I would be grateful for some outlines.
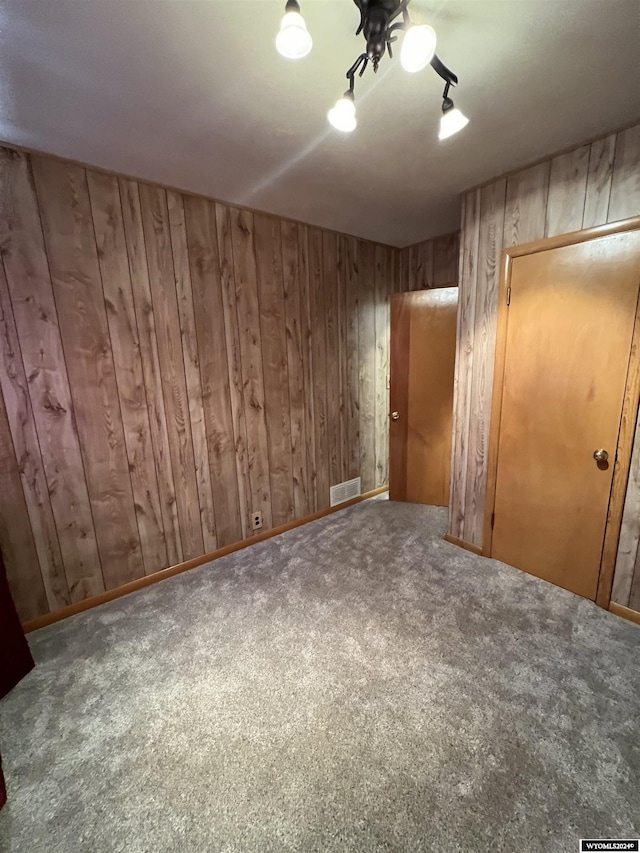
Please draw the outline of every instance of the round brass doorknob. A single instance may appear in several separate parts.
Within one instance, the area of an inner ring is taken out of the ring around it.
[[[598,462],[605,462],[608,460],[609,456],[608,452],[604,449],[599,449],[594,451],[593,455],[594,459]]]
[[[399,420],[400,416],[400,415],[398,411],[393,411],[391,414],[391,416],[392,420],[396,421]]]

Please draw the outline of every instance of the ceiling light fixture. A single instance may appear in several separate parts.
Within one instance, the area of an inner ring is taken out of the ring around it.
[[[459,109],[455,108],[453,100],[448,97],[449,87],[449,83],[446,83],[443,95],[442,114],[438,136],[440,140],[444,140],[461,130],[469,123],[469,120]]]
[[[286,58],[293,59],[302,58],[308,54],[312,47],[312,39],[306,27],[304,19],[300,13],[300,7],[297,0],[287,0],[284,17],[282,19],[280,29],[276,38],[276,46],[279,53]]]
[[[410,26],[406,31],[402,43],[400,59],[403,68],[407,71],[413,73],[422,70],[431,60],[435,54],[436,42],[436,31],[428,25]]]
[[[333,127],[343,132],[351,132],[357,125],[355,110],[355,75],[362,76],[370,62],[375,73],[386,51],[393,59],[392,44],[397,41],[397,31],[404,33],[401,51],[401,63],[404,69],[412,73],[421,71],[428,63],[445,82],[439,138],[445,139],[463,128],[469,121],[455,106],[448,96],[449,88],[458,84],[458,77],[443,64],[435,53],[437,37],[434,29],[426,24],[412,25],[408,13],[409,0],[353,0],[360,12],[360,23],[355,35],[363,33],[366,43],[366,49],[356,60],[346,74],[350,87],[328,113],[328,119]],[[276,42],[278,52],[289,58],[301,58],[311,50],[312,41],[300,12],[298,0],[287,0],[284,16]],[[403,20],[396,20],[401,15]]]
[[[328,115],[329,121],[334,128],[343,132],[351,132],[356,128],[357,124],[354,97],[353,93],[350,89],[345,92],[342,98],[338,100],[333,108],[329,110]]]

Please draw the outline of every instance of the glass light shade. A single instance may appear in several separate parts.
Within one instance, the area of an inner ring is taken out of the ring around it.
[[[439,136],[440,141],[446,139],[461,130],[469,123],[469,119],[457,108],[451,108],[442,115],[440,122]]]
[[[286,58],[297,59],[304,57],[310,52],[312,45],[312,39],[306,27],[305,21],[300,13],[291,11],[285,14],[281,22],[280,30],[276,38],[276,46],[279,53]]]
[[[343,97],[338,100],[333,108],[328,113],[328,119],[331,125],[336,129],[343,132],[352,132],[357,126],[355,105],[353,100],[347,97]]]
[[[410,27],[404,35],[401,48],[401,64],[406,71],[414,73],[421,70],[431,61],[435,52],[437,39],[435,30],[430,25],[416,25]]]

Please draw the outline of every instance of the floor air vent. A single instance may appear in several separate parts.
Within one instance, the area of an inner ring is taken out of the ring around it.
[[[361,494],[361,479],[358,477],[330,487],[330,506],[334,506],[358,496]]]

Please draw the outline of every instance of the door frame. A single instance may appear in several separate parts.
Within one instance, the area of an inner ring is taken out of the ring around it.
[[[494,513],[504,378],[505,371],[508,316],[507,295],[511,280],[513,259],[538,252],[586,242],[606,236],[640,229],[640,216],[508,248],[502,251],[500,282],[498,290],[498,307],[493,387],[487,461],[487,480],[485,500],[482,555],[490,558],[492,550],[492,517]],[[640,298],[639,294],[629,359],[618,439],[595,602],[601,607],[608,608],[610,601],[632,453],[640,398]]]

